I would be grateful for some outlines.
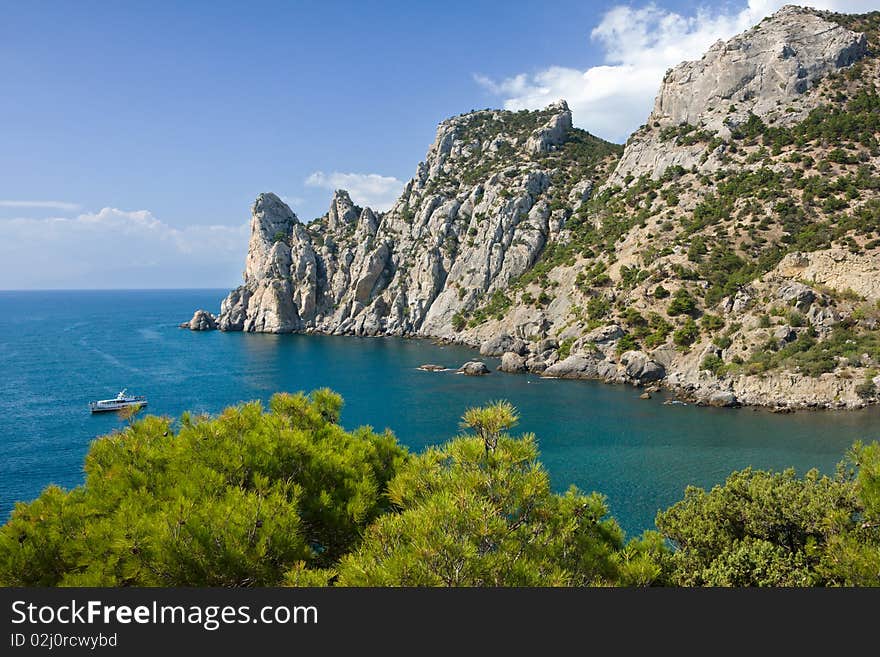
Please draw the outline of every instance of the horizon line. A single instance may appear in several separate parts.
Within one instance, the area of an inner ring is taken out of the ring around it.
[[[207,291],[226,290],[235,289],[226,286],[220,287],[153,287],[131,288],[0,288],[0,293],[11,292],[93,292],[110,291],[120,292],[125,291],[129,292],[140,291]]]

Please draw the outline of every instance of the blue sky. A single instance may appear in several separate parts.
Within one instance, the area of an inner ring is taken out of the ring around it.
[[[258,193],[271,190],[286,198],[303,221],[324,213],[334,186],[348,186],[356,201],[385,208],[414,171],[442,118],[481,107],[541,107],[561,96],[570,100],[577,125],[619,142],[647,117],[663,70],[683,59],[697,57],[714,39],[731,36],[782,5],[771,0],[694,5],[688,2],[410,2],[329,2],[3,2],[0,6],[0,81],[5,95],[0,107],[0,289],[94,287],[226,287],[239,283],[247,239],[248,207]],[[880,8],[880,1],[824,1],[815,3],[841,10]]]

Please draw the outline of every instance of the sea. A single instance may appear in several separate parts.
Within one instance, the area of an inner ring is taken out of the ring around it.
[[[655,513],[681,499],[687,485],[709,487],[723,482],[729,473],[741,468],[818,470],[831,474],[854,441],[880,439],[880,408],[852,411],[805,411],[785,415],[750,409],[721,409],[663,403],[670,397],[660,392],[649,400],[639,399],[640,389],[588,381],[547,380],[531,375],[496,372],[497,359],[486,359],[491,375],[469,378],[453,370],[479,354],[469,348],[417,339],[195,332],[178,328],[198,307],[216,312],[226,290],[181,290],[0,292],[0,518],[6,521],[16,502],[34,499],[49,483],[71,488],[83,483],[83,459],[93,439],[122,429],[125,422],[113,413],[91,415],[88,401],[113,397],[121,389],[148,396],[148,413],[175,417],[186,411],[214,414],[228,406],[251,400],[267,401],[273,393],[332,388],[345,398],[341,422],[347,429],[367,424],[378,430],[388,428],[414,452],[459,435],[461,414],[469,407],[500,399],[510,400],[522,417],[514,432],[534,432],[554,489],[563,491],[572,485],[606,495],[610,511],[630,536],[654,527]],[[418,370],[424,362],[450,367],[442,373]]]

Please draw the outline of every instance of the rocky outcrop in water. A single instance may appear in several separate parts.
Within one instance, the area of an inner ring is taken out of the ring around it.
[[[198,309],[194,314],[191,320],[180,325],[181,328],[187,328],[194,331],[203,331],[214,330],[218,328],[217,317],[210,313],[202,309]]]
[[[463,364],[458,371],[463,374],[470,376],[482,376],[490,373],[490,371],[484,362],[478,361],[470,361]]]

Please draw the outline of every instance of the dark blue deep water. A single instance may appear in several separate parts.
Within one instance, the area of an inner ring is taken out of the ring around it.
[[[120,388],[148,396],[152,413],[175,416],[185,410],[213,413],[242,400],[267,399],[276,391],[307,391],[326,385],[345,396],[343,424],[349,428],[363,424],[392,429],[403,443],[416,450],[456,435],[459,417],[467,406],[505,397],[518,407],[522,417],[519,429],[535,433],[555,487],[561,490],[572,484],[607,495],[612,512],[630,535],[652,526],[656,511],[678,500],[687,484],[706,486],[721,482],[730,471],[748,466],[779,469],[791,466],[801,472],[814,466],[830,474],[852,441],[880,437],[880,413],[875,410],[852,412],[818,412],[781,415],[743,409],[734,410],[662,405],[662,394],[649,401],[638,400],[638,389],[587,382],[542,380],[534,376],[497,373],[478,378],[416,370],[426,361],[456,367],[475,355],[470,349],[414,340],[228,333],[194,333],[177,328],[198,306],[216,311],[225,290],[155,291],[0,292],[0,518],[5,519],[16,501],[33,499],[49,482],[72,488],[82,482],[82,460],[92,439],[122,426],[115,414],[89,415],[87,401],[114,396]]]

